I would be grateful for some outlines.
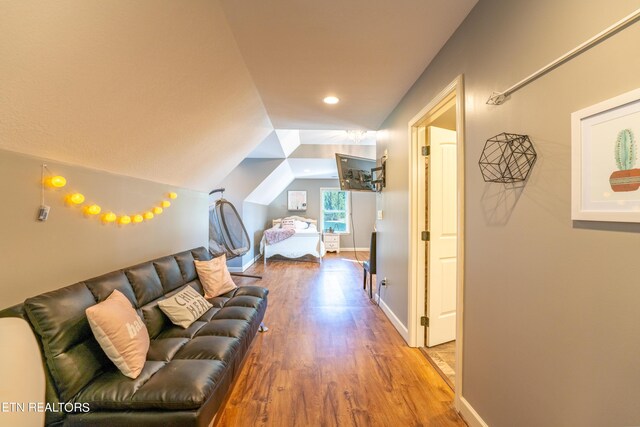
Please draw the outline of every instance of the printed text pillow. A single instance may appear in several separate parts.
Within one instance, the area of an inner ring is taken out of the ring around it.
[[[213,307],[203,296],[190,286],[187,285],[185,288],[173,296],[158,302],[158,306],[170,319],[173,323],[184,328],[188,327],[208,310]]]
[[[150,343],[148,332],[146,326],[129,301],[120,291],[115,290],[105,300],[85,310],[92,332],[103,350],[109,358],[124,375],[130,378],[137,378],[143,369]]]

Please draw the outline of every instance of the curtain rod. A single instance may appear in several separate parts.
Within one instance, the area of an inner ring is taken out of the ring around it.
[[[534,80],[550,71],[556,67],[569,60],[632,23],[640,17],[640,9],[638,9],[578,46],[527,77],[506,90],[502,92],[493,92],[485,104],[492,105],[500,105],[504,103],[509,95]]]

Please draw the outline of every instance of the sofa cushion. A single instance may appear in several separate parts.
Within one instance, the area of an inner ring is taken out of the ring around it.
[[[134,307],[138,308],[141,305],[139,305],[133,289],[128,279],[123,271],[119,270],[92,279],[86,280],[84,283],[94,296],[95,300],[99,302],[103,301],[110,296],[113,291],[117,289],[128,298]]]
[[[189,282],[197,278],[197,275],[194,263],[194,258],[191,250],[183,252],[173,255],[178,265],[184,282]]]
[[[240,343],[239,339],[231,337],[208,335],[210,336],[197,336],[193,338],[182,347],[175,355],[173,360],[188,359],[200,359],[219,360],[228,363],[236,353],[236,351]]]
[[[202,321],[196,321],[187,328],[186,329],[179,326],[173,325],[168,328],[163,330],[155,339],[174,338],[191,338],[208,322]]]
[[[204,261],[211,260],[212,256],[211,255],[207,249],[203,247],[198,247],[200,248],[193,249],[191,252],[193,256],[194,260]]]
[[[138,304],[137,308],[158,298],[164,294],[164,290],[157,272],[153,264],[148,262],[126,269],[125,273],[134,291]]]
[[[167,256],[154,261],[153,264],[157,272],[164,289],[164,293],[169,292],[181,286],[185,283],[185,279],[183,278],[181,270],[175,256]]]
[[[224,373],[226,367],[224,363],[218,360],[202,359],[174,360],[168,363],[153,361],[148,361],[139,377],[133,381],[114,370],[105,373],[97,378],[77,395],[75,401],[89,403],[91,410],[106,409],[120,409],[124,410],[153,409],[173,410],[184,409],[198,409],[220,384],[219,380]]]
[[[152,361],[160,361],[169,362],[175,355],[189,340],[188,338],[166,338],[164,339],[156,339],[152,340],[147,355],[147,360]]]
[[[200,329],[197,331],[196,336],[203,336],[208,335],[223,336],[239,338],[245,336],[249,328],[250,323],[244,320],[232,319],[213,319]]]
[[[215,316],[216,319],[237,319],[249,321],[252,321],[255,316],[256,316],[257,312],[255,309],[247,307],[228,307],[225,305]]]
[[[86,309],[86,314],[93,334],[106,354],[124,375],[131,378],[136,378],[141,372],[145,362],[150,343],[147,330],[142,320],[131,305],[130,301],[118,290],[114,290],[107,299]]]
[[[267,297],[268,293],[268,289],[262,287],[254,286],[242,286],[235,291],[233,295],[236,296],[240,296],[247,295],[257,297],[263,299]]]
[[[156,337],[165,329],[172,326],[172,324],[168,317],[164,314],[157,303],[165,297],[162,297],[147,304],[141,307],[142,316],[148,331],[149,335],[152,339]]]
[[[96,304],[94,296],[82,282],[25,300],[24,307],[28,318],[41,342],[46,361],[61,399],[66,402],[103,371],[113,366],[100,347],[94,337],[85,314],[86,309]]]

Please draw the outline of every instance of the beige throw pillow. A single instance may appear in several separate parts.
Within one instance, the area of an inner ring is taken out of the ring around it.
[[[195,261],[195,264],[198,275],[204,289],[206,298],[211,298],[216,297],[237,288],[231,277],[226,265],[226,255],[221,256],[208,261]]]
[[[101,302],[85,310],[93,334],[103,350],[109,358],[124,375],[131,378],[137,378],[143,369],[150,343],[148,332],[146,326],[129,301],[120,291],[114,290],[108,298]]]
[[[187,285],[186,288],[169,298],[159,301],[158,305],[163,312],[167,315],[174,324],[182,327],[187,328],[213,306],[194,289]]]

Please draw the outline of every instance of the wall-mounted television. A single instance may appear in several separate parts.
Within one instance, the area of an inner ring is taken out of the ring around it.
[[[372,170],[376,168],[376,160],[335,153],[341,190],[348,191],[376,191]]]

